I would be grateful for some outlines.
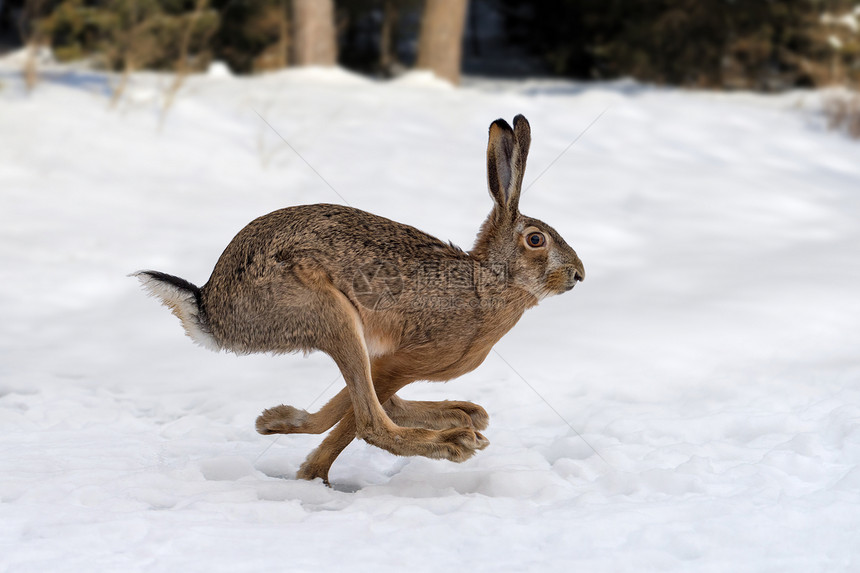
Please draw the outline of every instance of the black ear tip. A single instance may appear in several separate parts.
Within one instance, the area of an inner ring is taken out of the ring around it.
[[[520,123],[524,124],[524,126],[529,127],[529,123],[527,119],[521,114],[519,114],[514,117],[513,121],[515,130]]]
[[[491,123],[490,130],[495,126],[504,131],[512,132],[513,131],[509,124],[503,119],[499,118]]]

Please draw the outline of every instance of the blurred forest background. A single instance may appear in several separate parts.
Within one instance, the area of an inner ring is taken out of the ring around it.
[[[23,49],[28,55],[23,70],[29,86],[35,85],[40,54],[49,53],[59,61],[85,61],[93,67],[120,73],[114,98],[121,96],[128,74],[143,69],[175,71],[174,94],[186,74],[206,69],[214,61],[224,62],[234,74],[250,74],[296,66],[339,66],[380,78],[396,76],[412,69],[425,69],[456,85],[462,73],[498,77],[558,76],[582,80],[607,80],[626,77],[653,84],[701,88],[776,92],[796,88],[842,86],[852,90],[829,99],[825,111],[830,126],[860,137],[860,0],[547,0],[539,2],[495,0],[0,0],[0,53]]]
[[[497,76],[556,75],[579,79],[608,79],[626,77],[663,85],[768,91],[839,84],[856,86],[860,78],[860,2],[854,0],[551,0],[536,2],[501,0],[0,0],[0,53],[28,45],[35,50],[49,45],[59,61],[89,59],[95,66],[118,71],[145,69],[188,71],[205,69],[213,59],[225,62],[234,73],[246,74],[300,65],[336,65],[380,77],[390,77],[412,68],[433,70],[437,75],[457,84],[461,73]]]

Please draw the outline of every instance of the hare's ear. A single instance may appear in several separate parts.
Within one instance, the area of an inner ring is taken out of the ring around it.
[[[488,185],[490,193],[495,202],[498,209],[511,215],[518,213],[518,205],[530,142],[530,128],[528,122],[521,114],[514,118],[514,130],[503,119],[499,119],[490,124],[487,158]]]
[[[519,114],[513,119],[514,127],[515,151],[513,161],[516,185],[517,200],[521,191],[526,164],[529,151],[531,138],[530,125],[527,120],[523,115]]]

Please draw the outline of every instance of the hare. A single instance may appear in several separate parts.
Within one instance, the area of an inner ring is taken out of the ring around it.
[[[414,228],[354,208],[324,204],[289,207],[258,218],[241,230],[221,255],[208,282],[200,288],[180,278],[154,271],[140,271],[133,274],[179,318],[188,336],[207,348],[238,353],[322,351],[336,361],[347,386],[315,414],[283,404],[264,411],[255,422],[260,434],[322,433],[338,425],[300,467],[298,478],[328,480],[329,467],[355,436],[397,455],[430,457],[462,462],[490,444],[480,431],[488,427],[486,410],[471,402],[427,402],[402,400],[395,393],[415,380],[446,381],[473,370],[482,363],[493,346],[517,323],[524,311],[548,296],[568,291],[585,278],[584,266],[574,250],[547,224],[520,214],[518,206],[530,141],[530,126],[524,116],[517,115],[512,128],[501,118],[490,124],[487,154],[488,187],[494,206],[468,253]]]

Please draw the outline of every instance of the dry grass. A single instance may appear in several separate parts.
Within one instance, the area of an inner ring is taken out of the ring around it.
[[[823,109],[829,129],[843,131],[851,137],[855,139],[860,139],[860,93],[854,92],[841,94],[832,96],[825,100]]]

